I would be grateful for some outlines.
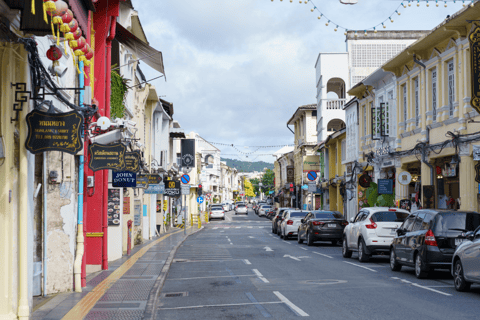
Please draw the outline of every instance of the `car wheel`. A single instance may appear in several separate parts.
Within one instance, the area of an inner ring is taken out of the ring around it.
[[[284,232],[283,239],[285,240],[289,240],[289,238],[288,234],[285,234]]]
[[[280,238],[283,239],[283,234],[280,230]]]
[[[302,241],[300,234],[300,231],[298,231],[297,241],[300,245],[301,244],[303,243],[303,239]]]
[[[471,283],[467,282],[464,277],[463,267],[461,262],[459,259],[455,262],[454,269],[454,285],[456,290],[460,292],[462,292],[470,290]]]
[[[313,246],[314,240],[313,242],[313,238],[309,232],[307,232],[307,246]]]
[[[366,247],[364,242],[362,238],[359,242],[358,247],[358,258],[360,262],[368,262],[369,258],[369,256],[366,252]]]
[[[418,252],[415,257],[415,276],[419,279],[421,279],[427,277],[428,273],[428,272],[424,266],[424,262],[423,262],[420,254]]]
[[[402,265],[398,263],[398,262],[396,259],[396,255],[394,249],[392,248],[390,252],[390,267],[392,271],[399,271],[402,269]]]
[[[351,258],[352,254],[352,251],[348,249],[346,238],[343,238],[342,249],[342,256],[345,258]]]

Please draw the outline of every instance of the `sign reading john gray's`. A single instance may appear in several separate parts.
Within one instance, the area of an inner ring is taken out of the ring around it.
[[[183,167],[194,167],[195,165],[195,139],[182,139],[181,142],[181,160],[182,158],[181,165]]]
[[[94,171],[110,169],[116,171],[120,171],[125,170],[125,160],[126,146],[120,143],[111,145],[103,145],[95,143],[89,146],[89,152],[91,156],[89,164],[89,168]]]
[[[84,147],[81,139],[81,126],[83,122],[83,116],[76,111],[72,111],[67,113],[53,114],[37,110],[34,110],[26,115],[26,119],[28,130],[28,135],[25,144],[26,149],[34,154],[49,151],[59,151],[75,155],[79,151]]]

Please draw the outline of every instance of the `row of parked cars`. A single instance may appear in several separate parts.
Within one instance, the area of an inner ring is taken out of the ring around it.
[[[330,211],[309,211],[290,208],[278,208],[272,219],[272,233],[276,233],[285,240],[296,237],[299,244],[305,242],[310,247],[317,241],[329,241],[334,245],[342,243],[342,254],[344,258],[351,258],[353,252],[358,252],[358,260],[366,263],[372,255],[382,255],[389,256],[391,271],[400,271],[403,266],[414,267],[416,277],[421,278],[427,277],[432,270],[439,269],[449,269],[454,279],[454,284],[457,291],[465,291],[469,289],[472,283],[480,283],[480,213],[463,211],[423,209],[412,213],[402,209],[382,207],[362,208],[355,217],[347,221],[340,212]]]

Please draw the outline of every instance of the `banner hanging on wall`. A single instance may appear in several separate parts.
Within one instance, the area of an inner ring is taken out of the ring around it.
[[[83,121],[83,116],[75,111],[57,114],[49,113],[37,110],[32,110],[26,117],[28,132],[27,138],[25,142],[25,148],[34,154],[49,151],[58,151],[68,153],[74,155],[83,149],[83,143],[81,137],[81,128]]]

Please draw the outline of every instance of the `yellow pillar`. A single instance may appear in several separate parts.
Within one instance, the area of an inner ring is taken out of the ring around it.
[[[478,211],[477,195],[478,191],[478,185],[475,180],[475,175],[474,168],[475,164],[471,156],[461,156],[459,181],[461,202],[460,207],[461,210],[465,210]]]
[[[405,171],[403,167],[401,165],[400,167],[396,167],[396,182],[397,182],[395,186],[395,200],[409,199],[408,190],[408,185],[406,185],[400,184],[398,178],[401,172]]]
[[[426,164],[422,162],[421,163],[421,189],[422,187],[421,193],[422,197],[421,199],[421,203],[424,208],[425,204],[425,200],[423,192],[423,186],[427,185],[431,185],[433,184],[431,180],[431,171],[430,167]]]

